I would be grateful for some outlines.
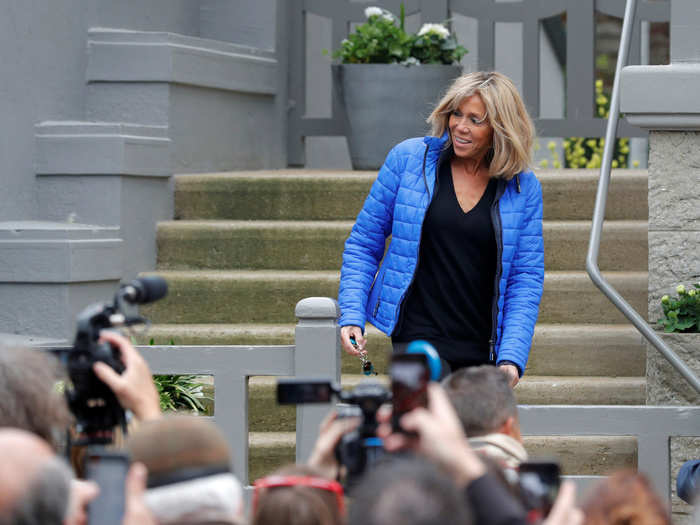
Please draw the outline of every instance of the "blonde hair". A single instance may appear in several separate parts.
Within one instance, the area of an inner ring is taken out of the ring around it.
[[[489,171],[491,176],[500,177],[509,180],[518,173],[528,168],[532,160],[532,149],[535,136],[535,128],[522,99],[512,81],[503,74],[496,72],[475,72],[460,76],[455,80],[426,120],[432,126],[431,135],[441,137],[448,128],[449,116],[470,96],[478,94],[486,107],[486,120],[493,129],[492,149],[494,153],[490,156]],[[450,146],[452,139],[450,135],[446,147]]]

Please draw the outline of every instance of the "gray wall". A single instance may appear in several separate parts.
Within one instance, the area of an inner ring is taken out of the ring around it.
[[[286,167],[286,100],[284,63],[275,57],[277,0],[1,0],[0,5],[0,193],[0,295],[5,299],[0,316],[0,332],[71,338],[75,314],[90,302],[108,300],[118,283],[156,266],[155,223],[172,217],[172,173]]]
[[[85,86],[86,0],[3,0],[0,9],[0,112],[0,180],[2,184],[0,195],[0,220],[35,218],[34,177],[33,162],[34,124],[42,120],[81,119]]]

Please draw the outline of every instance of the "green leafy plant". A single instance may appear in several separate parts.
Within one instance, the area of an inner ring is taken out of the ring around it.
[[[365,63],[400,63],[405,65],[430,64],[452,64],[458,62],[468,50],[458,44],[456,39],[443,24],[424,24],[417,34],[408,34],[404,28],[405,10],[402,3],[398,20],[391,12],[378,7],[366,7],[365,12],[367,22],[357,27],[354,32],[341,42],[341,46],[333,53],[333,57],[346,64]]]
[[[664,317],[658,320],[659,325],[663,327],[664,332],[671,333],[671,332],[692,333],[700,332],[700,283],[695,283],[693,287],[687,290],[683,284],[677,286],[676,291],[678,295],[672,298],[665,294],[660,301],[663,309]]]
[[[600,168],[602,160],[605,142],[604,138],[569,137],[563,141],[564,151],[564,168],[586,168],[591,169]],[[629,138],[623,138],[616,139],[612,163],[612,168],[628,168]],[[610,99],[604,91],[603,81],[599,79],[595,81],[596,112],[599,117],[605,118],[609,117]],[[550,151],[552,167],[561,169],[562,163],[556,150],[555,142],[550,142],[547,147]],[[550,159],[543,159],[540,163],[541,167],[545,168],[549,167]],[[634,160],[633,167],[638,167],[638,162]]]
[[[207,412],[207,408],[204,404],[205,401],[211,401],[213,400],[204,393],[205,384],[198,380],[198,376],[190,374],[188,375],[154,375],[153,379],[159,395],[161,411],[175,411],[184,410],[194,412],[198,414]],[[152,337],[149,342],[151,346],[155,344],[155,340]],[[168,342],[171,346],[176,343],[172,339]]]
[[[203,401],[212,399],[205,395],[203,389],[205,385],[197,380],[197,376],[193,375],[154,375],[153,379],[159,394],[161,410],[166,411],[172,411],[183,410],[192,411],[196,413],[202,413],[206,411]]]

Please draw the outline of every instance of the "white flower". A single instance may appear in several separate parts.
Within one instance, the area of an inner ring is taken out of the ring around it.
[[[686,294],[685,293],[686,291],[684,285],[681,284],[676,287],[676,292],[680,295]]]
[[[372,16],[382,16],[383,12],[381,8],[373,6],[370,6],[365,9],[364,13],[366,18],[368,19]]]
[[[414,57],[410,57],[400,62],[400,65],[407,66],[407,67],[415,65],[420,65],[420,61],[416,58]]]
[[[418,33],[418,36],[422,36],[426,34],[435,34],[444,39],[448,38],[450,34],[449,30],[444,26],[442,24],[426,23],[421,28]]]
[[[344,45],[349,43],[349,41],[346,37],[345,39],[341,40],[341,45]]]
[[[384,11],[381,16],[385,20],[393,23],[395,20],[395,18],[393,14],[387,11]]]

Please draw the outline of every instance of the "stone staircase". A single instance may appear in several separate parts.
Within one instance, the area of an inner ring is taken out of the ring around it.
[[[295,303],[308,295],[336,297],[343,244],[376,173],[281,170],[177,176],[175,187],[175,220],[158,224],[158,273],[168,280],[171,294],[165,299],[142,310],[155,323],[147,337],[160,344],[293,344]],[[521,404],[645,404],[645,353],[640,336],[590,282],[584,266],[598,172],[566,170],[538,172],[544,194],[545,279],[544,294],[526,375],[515,391]],[[647,309],[647,178],[645,170],[619,170],[613,174],[600,260],[601,270],[639,312]],[[274,378],[257,377],[250,380],[250,479],[294,458],[294,409],[274,405]],[[636,465],[636,439],[623,437],[528,437],[525,444],[533,454],[559,457],[565,474],[601,474],[615,468]],[[367,350],[380,374],[386,372],[390,340],[369,325]],[[362,380],[358,359],[343,354],[341,383],[347,388]]]

